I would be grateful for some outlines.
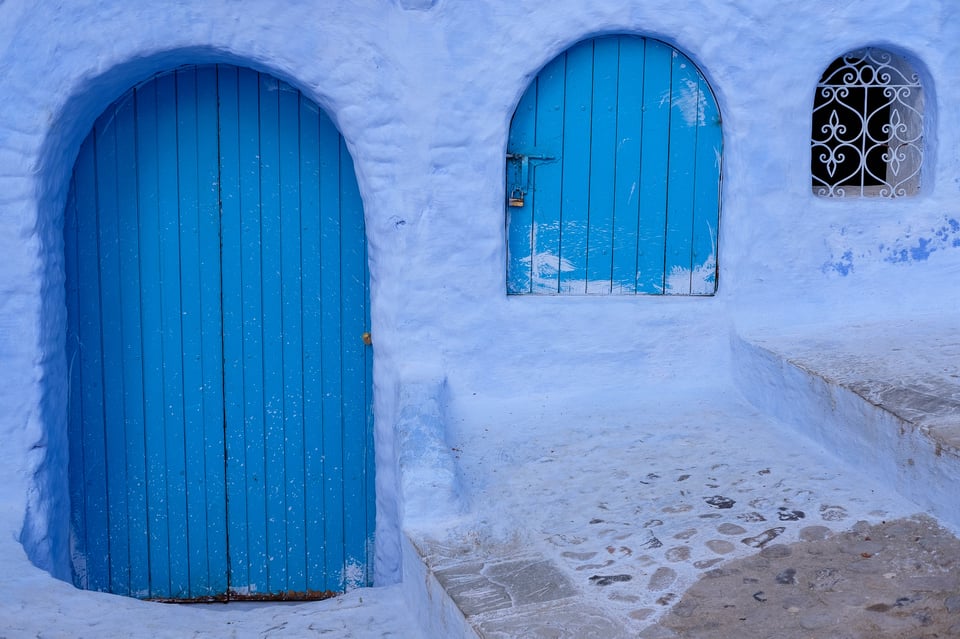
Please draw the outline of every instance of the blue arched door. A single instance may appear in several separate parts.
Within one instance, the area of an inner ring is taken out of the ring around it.
[[[507,151],[507,292],[513,294],[665,294],[712,295],[716,290],[720,170],[722,138],[717,104],[704,77],[686,56],[663,42],[635,36],[619,35],[586,40],[565,51],[540,71],[521,99],[511,123]]]
[[[336,128],[316,105],[291,86],[266,75],[226,64],[182,68],[156,77],[130,91],[104,112],[83,144],[74,171],[65,218],[68,323],[70,479],[75,583],[80,587],[154,599],[314,598],[369,582],[374,513],[370,350],[363,336],[369,324],[363,212],[350,157]]]

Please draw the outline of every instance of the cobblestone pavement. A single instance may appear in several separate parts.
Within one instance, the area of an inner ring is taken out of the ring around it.
[[[644,638],[773,637],[780,639],[806,639],[812,637],[831,637],[835,639],[903,639],[960,637],[960,542],[930,518],[921,516],[873,525],[858,524],[850,531],[820,539],[827,531],[818,526],[801,529],[801,537],[811,541],[768,545],[754,556],[734,561],[706,572],[661,621],[661,625],[640,634]]]
[[[514,441],[506,431],[494,448],[469,439],[456,443],[478,518],[470,522],[472,550],[443,553],[432,562],[473,625],[486,637],[851,637],[930,637],[960,636],[958,582],[949,572],[960,555],[957,539],[929,519],[915,518],[918,509],[885,486],[846,471],[842,462],[732,397],[717,395],[662,402],[632,423],[597,422],[574,429],[527,429]]]

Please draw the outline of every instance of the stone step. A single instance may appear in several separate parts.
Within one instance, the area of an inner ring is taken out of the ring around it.
[[[734,375],[740,390],[754,405],[831,450],[837,458],[882,481],[954,530],[960,529],[960,501],[956,497],[956,487],[960,479],[960,335],[946,318],[798,328],[778,331],[756,331],[732,336]]]

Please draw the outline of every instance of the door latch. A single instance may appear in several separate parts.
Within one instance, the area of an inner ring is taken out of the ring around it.
[[[523,207],[525,204],[525,195],[529,190],[529,170],[531,162],[548,162],[555,161],[556,158],[544,155],[540,155],[513,153],[508,153],[506,156],[507,161],[513,165],[512,172],[510,193],[508,197],[508,206],[513,207]]]

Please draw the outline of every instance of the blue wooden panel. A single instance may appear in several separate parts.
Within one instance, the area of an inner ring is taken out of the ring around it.
[[[693,200],[696,186],[695,175],[697,130],[703,118],[702,102],[696,71],[688,59],[675,51],[673,55],[670,91],[670,128],[666,242],[665,251],[665,293],[689,294],[692,260]]]
[[[620,68],[619,38],[608,37],[595,40],[593,66],[593,116],[591,120],[588,218],[586,254],[586,294],[609,294],[612,289],[612,254],[616,175],[617,171],[616,160],[619,143],[617,135],[618,95]]]
[[[64,226],[65,271],[74,276],[66,278],[65,299],[67,311],[66,352],[68,380],[67,412],[68,418],[68,452],[69,456],[68,471],[69,495],[72,506],[70,518],[74,556],[86,557],[87,551],[85,508],[83,437],[82,398],[83,385],[79,327],[80,285],[76,277],[79,272],[78,249],[78,208],[77,203],[78,191],[75,175],[71,182],[65,213]],[[88,157],[93,146],[89,138],[81,148],[77,163],[93,166]],[[75,585],[81,588],[88,588],[88,575],[75,567],[73,576]]]
[[[103,418],[105,437],[109,563],[109,591],[114,592],[128,592],[129,576],[126,511],[127,495],[122,355],[123,347],[120,288],[121,282],[118,225],[119,214],[117,198],[118,182],[116,147],[117,106],[96,122],[95,133],[97,141],[94,161],[98,168],[96,178],[100,284],[101,326],[102,332],[101,351],[103,371]]]
[[[643,116],[644,62],[645,41],[639,38],[619,38],[620,67],[617,82],[617,146],[615,154],[616,177],[613,187],[614,201],[613,207],[611,292],[615,294],[631,294],[637,292],[637,275],[638,267],[637,242],[639,222],[640,168],[641,155],[640,151]]]
[[[241,254],[242,352],[241,369],[243,374],[242,399],[244,406],[244,429],[241,441],[228,421],[227,446],[240,446],[243,451],[243,464],[239,469],[245,473],[246,511],[228,509],[228,517],[238,519],[246,528],[246,565],[240,565],[231,558],[231,589],[240,593],[250,594],[267,591],[268,576],[266,562],[268,549],[267,545],[265,445],[265,398],[264,393],[263,310],[261,286],[261,234],[259,137],[259,77],[255,72],[240,68],[238,82],[238,111],[240,174],[240,246]],[[246,581],[233,572],[234,566],[248,574]]]
[[[216,67],[206,66],[197,69],[197,146],[198,250],[201,350],[199,354],[202,365],[201,391],[203,406],[201,439],[197,445],[202,449],[203,481],[198,487],[204,496],[202,518],[206,532],[205,545],[207,568],[207,582],[193,597],[214,596],[226,592],[228,588],[224,446],[224,380],[222,338],[223,334],[221,297],[220,208],[219,178],[218,87]]]
[[[366,492],[370,465],[366,457],[371,451],[367,451],[367,399],[365,389],[367,348],[362,339],[362,334],[366,329],[366,306],[365,253],[363,211],[360,196],[351,166],[352,160],[341,137],[338,146],[340,167],[341,309],[341,328],[342,340],[341,353],[343,420],[343,494],[345,505],[343,510],[344,546],[345,559],[341,574],[342,586],[355,587],[368,585],[369,579],[366,573],[366,548],[368,543],[367,514],[365,509],[354,508],[349,505],[366,503],[373,497]]]
[[[369,583],[374,516],[370,349],[359,338],[369,326],[364,215],[348,151],[332,122],[295,89],[268,76],[223,65],[180,69],[138,86],[104,114],[83,147],[74,172],[65,225],[70,375],[71,522],[77,541],[77,585],[147,598],[179,599],[233,596],[299,596]]]
[[[78,189],[77,204],[84,212],[80,217],[79,277],[81,289],[80,328],[83,386],[83,418],[82,430],[84,454],[85,522],[87,526],[87,548],[86,567],[89,588],[95,590],[110,590],[109,520],[106,430],[104,415],[103,335],[100,313],[100,246],[96,158],[99,146],[95,129],[91,146],[92,166],[83,181],[90,180],[83,192]]]
[[[189,597],[188,517],[186,483],[185,398],[182,359],[184,353],[181,300],[196,291],[182,294],[180,278],[180,226],[178,172],[176,81],[175,73],[157,77],[158,181],[158,194],[160,234],[160,291],[161,335],[163,362],[162,392],[164,412],[163,428],[166,468],[167,524],[169,537],[170,597]]]
[[[544,68],[537,81],[537,104],[535,126],[535,146],[529,150],[520,149],[524,153],[553,160],[531,160],[525,184],[530,194],[533,211],[531,255],[533,292],[559,292],[560,274],[565,269],[561,251],[561,210],[562,194],[561,189],[564,167],[562,160],[567,63],[565,56],[561,56]]]
[[[232,391],[224,394],[224,420],[232,425],[231,437],[225,439],[226,468],[227,536],[230,541],[229,574],[233,583],[249,585],[248,541],[246,519],[247,501],[246,452],[246,422],[244,395],[243,283],[241,276],[243,261],[241,238],[241,168],[239,107],[239,73],[237,68],[222,66],[217,70],[219,106],[220,181],[222,293],[223,305],[222,312],[224,372],[224,388]]]
[[[342,346],[340,304],[341,293],[340,190],[341,181],[339,156],[340,136],[331,122],[321,117],[319,133],[320,165],[320,193],[321,319],[321,384],[323,389],[322,412],[323,438],[322,475],[324,510],[324,566],[326,571],[340,571],[344,564],[344,534],[342,517],[345,507],[343,492],[343,416],[342,399],[344,390],[341,367]],[[325,576],[326,583],[339,581]]]
[[[82,450],[82,467],[73,464],[73,481],[79,482],[79,494],[73,503],[74,520],[82,522],[83,528],[74,534],[82,540],[85,551],[83,563],[75,567],[79,585],[92,590],[106,590],[109,585],[109,550],[107,536],[107,508],[104,430],[102,400],[101,330],[99,318],[99,257],[97,240],[95,134],[88,137],[81,149],[73,182],[74,187],[76,244],[71,251],[74,257],[76,269],[67,288],[76,290],[76,316],[69,321],[77,332],[67,340],[76,349],[71,356],[71,366],[81,383],[70,390],[75,402],[72,414],[78,421],[71,424],[71,435]]]
[[[690,294],[703,295],[713,295],[717,288],[717,259],[718,247],[721,162],[722,154],[722,135],[720,117],[716,102],[703,76],[698,78],[699,91],[703,99],[703,124],[698,129],[695,172],[696,185],[694,196],[692,255],[693,273]]]
[[[193,598],[210,594],[207,552],[204,429],[204,402],[202,310],[201,305],[199,174],[201,169],[198,162],[197,81],[195,69],[184,69],[176,73],[177,153],[176,163],[179,198],[180,273],[183,383],[185,389],[183,402],[184,458],[186,493],[186,556],[189,573],[187,597]]]
[[[594,41],[588,40],[577,45],[567,52],[565,81],[564,122],[562,150],[562,164],[559,254],[560,258],[558,293],[586,293],[586,255],[589,218],[590,176],[590,147],[593,115],[592,108],[592,74]]]
[[[672,48],[658,42],[647,40],[645,50],[643,85],[643,121],[641,127],[641,152],[639,222],[637,241],[638,264],[637,283],[638,292],[660,294],[664,292],[664,251],[666,220],[670,107],[669,92],[672,64]]]
[[[362,391],[364,406],[365,445],[363,463],[365,471],[365,482],[364,503],[369,505],[365,508],[366,518],[366,546],[363,550],[366,556],[366,583],[360,585],[370,586],[374,584],[376,508],[372,506],[376,503],[376,468],[373,390],[373,352],[372,343],[364,348],[363,368],[364,372]],[[357,240],[363,244],[363,273],[364,291],[363,302],[365,310],[364,317],[364,325],[369,332],[372,326],[369,290],[369,275],[367,245],[365,241],[365,229],[362,229]],[[361,205],[359,223],[364,224]]]
[[[146,456],[146,490],[148,535],[149,597],[170,597],[169,531],[167,525],[166,452],[164,437],[163,357],[160,289],[155,284],[160,281],[161,273],[159,186],[159,133],[157,123],[157,84],[149,83],[137,90],[137,173],[142,324],[143,340],[144,430]]]
[[[563,166],[560,160],[563,138],[566,56],[559,56],[544,68],[522,97],[512,123],[508,147],[512,156],[507,168],[507,195],[522,195],[522,206],[507,206],[508,271],[508,293],[558,292],[562,267],[561,248],[561,186]]]
[[[626,294],[639,293],[712,294],[715,290],[720,138],[719,118],[715,102],[702,76],[690,60],[664,43],[631,36],[610,36],[580,42],[545,67],[522,97],[508,137],[507,198],[520,183],[527,196],[521,206],[507,206],[508,242],[507,287],[508,293]],[[530,156],[529,173],[523,173],[518,158]],[[556,81],[557,65],[563,66],[563,81]],[[534,156],[557,158],[552,161],[534,161]]]
[[[143,368],[143,333],[141,308],[140,252],[137,181],[136,109],[135,96],[130,96],[116,111],[117,202],[119,215],[118,219],[120,286],[122,324],[121,329],[123,353],[122,357],[126,468],[126,530],[122,532],[128,538],[129,574],[129,592],[137,596],[147,596],[149,592],[149,531],[146,492],[146,455]]]
[[[326,586],[324,522],[323,445],[323,404],[321,332],[322,317],[320,187],[320,126],[321,114],[317,105],[301,97],[299,108],[300,136],[301,218],[302,298],[302,349],[303,377],[304,469],[306,581],[308,590],[319,590]]]
[[[224,394],[224,418],[227,424],[234,425],[224,443],[226,456],[227,537],[230,541],[230,582],[246,587],[250,585],[248,552],[247,513],[246,438],[248,425],[245,405],[243,291],[242,267],[243,263],[242,230],[244,225],[242,202],[250,194],[241,192],[241,174],[250,171],[256,159],[248,152],[241,156],[240,101],[240,73],[235,67],[220,67],[217,72],[217,87],[219,99],[220,169],[220,206],[222,219],[221,244],[222,275],[224,388],[233,390]]]
[[[530,257],[533,252],[533,216],[534,194],[525,192],[527,185],[521,182],[521,163],[516,159],[507,162],[507,197],[519,195],[523,200],[523,206],[508,206],[506,212],[507,218],[508,292],[514,294],[531,292],[532,280],[531,261]],[[536,127],[538,96],[538,84],[547,80],[534,81],[523,95],[513,117],[507,147],[515,152],[522,153],[534,148]]]
[[[281,520],[284,524],[286,579],[285,590],[298,592],[307,591],[306,571],[304,480],[304,437],[303,404],[304,385],[303,374],[303,352],[301,224],[307,217],[300,207],[300,93],[282,81],[278,86],[278,155],[280,194],[279,209],[281,244],[280,267],[282,314],[282,375],[283,444],[282,448],[284,477],[282,487],[285,512]]]
[[[281,295],[281,262],[282,250],[281,237],[278,129],[279,123],[278,104],[279,88],[277,79],[261,75],[259,81],[259,132],[261,222],[260,226],[262,325],[261,347],[263,354],[264,437],[264,481],[266,497],[266,547],[265,564],[267,579],[265,589],[271,592],[281,592],[287,589],[285,518],[286,514],[284,470],[284,416],[282,304]]]

